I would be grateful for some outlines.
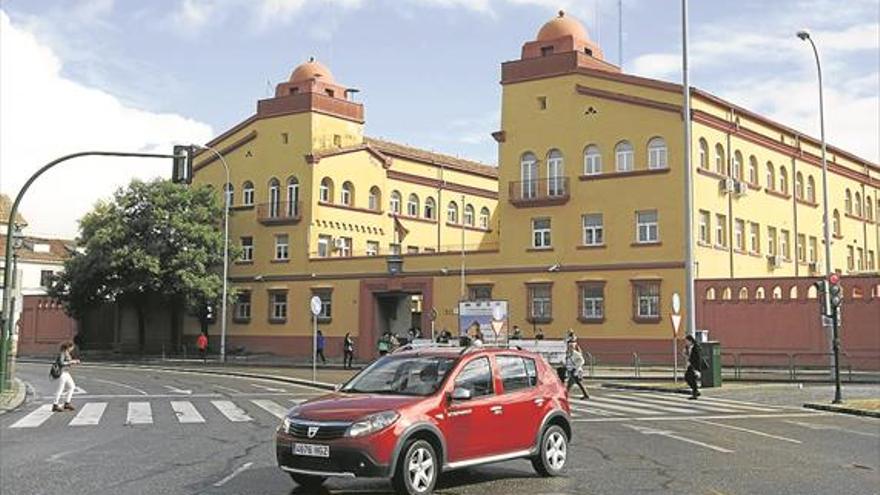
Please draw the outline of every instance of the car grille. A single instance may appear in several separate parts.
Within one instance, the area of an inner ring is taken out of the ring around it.
[[[325,422],[297,420],[292,420],[287,433],[297,438],[309,440],[330,440],[342,437],[349,427],[351,423],[343,422]],[[317,428],[313,436],[309,436],[309,428]]]

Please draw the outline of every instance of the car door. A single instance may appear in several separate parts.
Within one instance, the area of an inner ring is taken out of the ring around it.
[[[541,420],[544,408],[544,400],[539,394],[536,364],[533,359],[516,355],[496,355],[495,360],[501,383],[501,389],[496,403],[501,407],[499,418],[506,432],[502,437],[500,448],[505,452],[514,452],[529,449],[534,445],[538,427]]]
[[[497,454],[499,447],[498,443],[501,431],[496,413],[496,399],[494,378],[489,358],[485,356],[479,356],[464,364],[453,379],[449,393],[458,388],[469,390],[472,396],[465,400],[451,400],[447,402],[446,417],[443,423],[448,453],[448,461],[452,463]]]

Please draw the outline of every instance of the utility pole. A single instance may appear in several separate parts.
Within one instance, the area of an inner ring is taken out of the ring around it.
[[[691,154],[692,136],[689,76],[688,27],[688,0],[682,0],[682,82],[684,141],[683,146],[685,177],[685,216],[684,220],[685,240],[685,331],[695,336],[696,327],[695,308],[696,304],[693,244],[693,172],[691,164]]]

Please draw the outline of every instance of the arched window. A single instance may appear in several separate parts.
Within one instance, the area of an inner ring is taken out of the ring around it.
[[[787,172],[785,166],[781,165],[779,169],[779,192],[783,194],[788,194],[788,177]]]
[[[428,219],[436,219],[436,205],[435,200],[431,197],[427,197],[425,201],[424,210],[424,217]]]
[[[845,192],[845,211],[846,213],[851,215],[852,213],[852,195],[851,190],[847,188]]]
[[[564,179],[564,162],[562,154],[559,150],[553,149],[548,153],[547,158],[548,196],[553,197],[563,196],[565,194]]]
[[[715,147],[715,172],[719,174],[726,174],[725,159],[725,153],[724,148],[719,142]]]
[[[782,298],[782,288],[779,286],[775,286],[772,291],[772,299],[777,300],[781,300]]]
[[[806,197],[807,201],[814,203],[816,202],[815,189],[815,181],[812,175],[809,175],[807,179],[806,188]]]
[[[290,177],[287,182],[287,201],[285,209],[288,217],[295,217],[298,212],[299,190],[299,185],[297,177]]]
[[[743,163],[743,158],[741,152],[738,150],[736,150],[733,155],[731,175],[734,179],[741,180],[743,179],[743,171],[742,167]]]
[[[798,298],[798,287],[795,285],[790,288],[789,295],[789,299],[792,300],[797,300]]]
[[[480,228],[487,229],[489,228],[490,215],[490,211],[487,207],[483,207],[480,211],[479,224]]]
[[[224,185],[224,189],[226,197],[225,200],[227,205],[231,207],[234,203],[234,187],[231,183],[227,183]]]
[[[806,295],[808,299],[816,299],[818,295],[816,286],[814,284],[810,284],[807,289],[807,293]]]
[[[524,199],[534,198],[537,193],[537,183],[538,179],[537,160],[536,156],[530,152],[525,152],[521,158],[521,197]]]
[[[861,194],[857,191],[854,196],[854,207],[855,205],[854,212],[855,216],[860,217],[862,217],[862,207]]]
[[[407,215],[411,217],[418,217],[420,209],[420,201],[418,196],[414,193],[409,195],[407,205]]]
[[[775,178],[775,172],[774,165],[769,160],[766,164],[766,188],[769,190],[775,190],[776,179]]]
[[[390,209],[393,214],[401,214],[401,196],[400,192],[395,190],[391,192],[390,199]]]
[[[464,213],[463,218],[464,224],[468,226],[473,226],[475,221],[475,211],[473,205],[467,204],[464,209]]]
[[[276,178],[272,178],[269,183],[269,209],[270,217],[275,217],[279,216],[280,210],[280,186],[279,182]]]
[[[345,181],[342,185],[341,190],[341,204],[348,206],[353,206],[355,201],[354,194],[354,188],[353,184],[349,181]]]
[[[863,299],[864,297],[864,293],[861,287],[855,286],[857,287],[853,287],[851,294],[851,298],[854,299]]]
[[[713,287],[709,287],[706,291],[705,295],[705,299],[708,300],[715,300],[716,298],[716,293],[714,288]]]
[[[254,204],[254,184],[250,181],[245,181],[242,187],[242,197],[243,205],[250,206]]]
[[[747,288],[745,287],[741,287],[738,294],[738,299],[741,300],[748,300],[749,296],[749,293]]]
[[[841,229],[840,216],[839,210],[835,209],[833,210],[832,229],[834,234],[840,237],[841,233]]]
[[[872,221],[874,216],[873,213],[873,204],[872,200],[870,196],[866,196],[865,201],[866,216],[867,220]]]
[[[709,155],[708,143],[704,138],[700,138],[699,143],[699,166],[701,169],[708,170],[709,168]]]
[[[759,181],[759,175],[758,162],[755,156],[753,154],[749,159],[749,174],[748,181],[753,185],[758,185]]]
[[[667,157],[667,147],[664,139],[660,137],[655,137],[648,142],[648,169],[663,169],[668,166]]]
[[[630,171],[634,169],[634,155],[633,146],[627,141],[620,141],[615,147],[615,156],[616,170],[620,172]]]
[[[798,171],[795,177],[795,192],[796,198],[801,199],[805,199],[805,186],[802,173]]]
[[[725,287],[722,292],[722,300],[731,300],[732,298],[732,291],[730,287]]]
[[[447,223],[458,224],[458,205],[454,201],[450,201],[448,205],[447,210]]]
[[[755,293],[755,299],[757,300],[761,300],[765,299],[765,289],[761,286],[760,286],[756,288]]]
[[[584,175],[596,175],[602,173],[602,168],[601,155],[598,146],[594,145],[590,145],[585,148],[584,155]]]
[[[333,183],[331,179],[325,176],[322,180],[319,186],[319,201],[326,203],[332,203],[333,197]]]
[[[369,192],[368,207],[370,210],[379,211],[381,208],[381,190],[376,186],[372,186]]]

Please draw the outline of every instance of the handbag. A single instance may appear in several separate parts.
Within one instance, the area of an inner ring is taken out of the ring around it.
[[[59,379],[62,373],[61,357],[58,356],[51,366],[49,372],[49,374],[52,379]]]

